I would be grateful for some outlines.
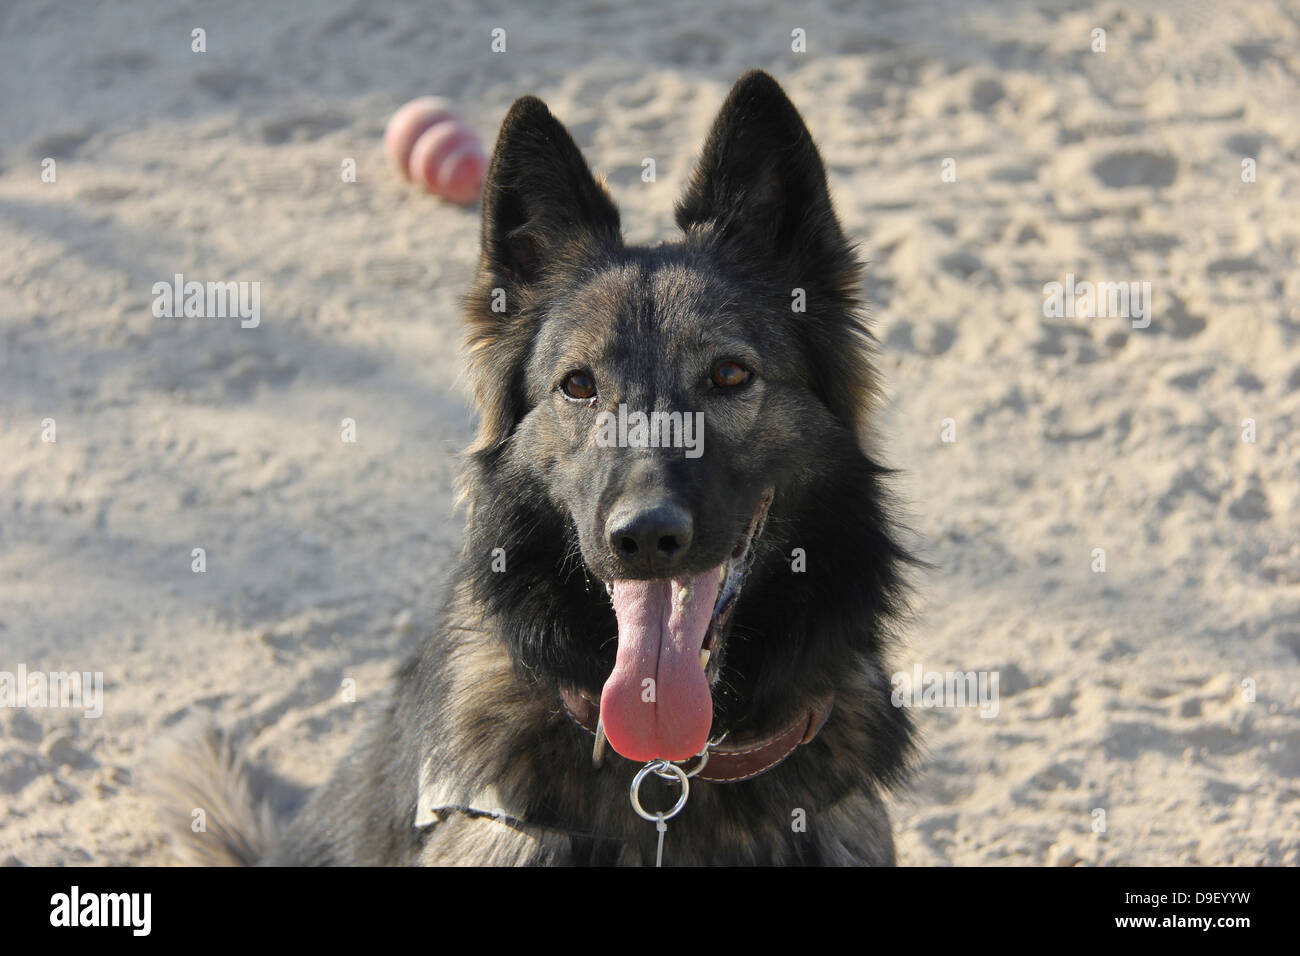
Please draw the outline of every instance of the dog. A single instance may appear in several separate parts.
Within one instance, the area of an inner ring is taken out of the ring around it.
[[[564,127],[537,97],[519,98],[504,119],[483,191],[480,265],[466,302],[469,364],[481,427],[466,457],[460,489],[468,514],[464,549],[448,585],[440,625],[399,672],[385,710],[337,772],[286,821],[275,820],[257,774],[217,732],[208,730],[170,780],[171,801],[196,860],[236,864],[325,865],[889,865],[896,859],[884,794],[905,779],[915,748],[907,711],[892,705],[886,658],[906,611],[908,555],[894,525],[885,469],[870,451],[875,380],[860,288],[862,267],[834,212],[822,159],[800,114],[773,77],[756,70],[739,78],[723,105],[675,214],[681,237],[651,248],[624,244],[618,210]],[[197,835],[188,826],[192,806],[212,807],[218,824]]]

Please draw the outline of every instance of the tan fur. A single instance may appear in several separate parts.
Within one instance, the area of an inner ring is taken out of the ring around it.
[[[153,797],[159,816],[181,862],[201,866],[235,866],[252,864],[263,856],[270,844],[273,824],[270,808],[255,797],[248,778],[248,765],[229,737],[205,720],[195,719],[160,739],[144,770],[144,789]],[[201,810],[202,829],[195,829],[199,825],[195,810]]]

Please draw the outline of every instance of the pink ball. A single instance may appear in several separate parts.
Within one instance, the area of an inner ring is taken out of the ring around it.
[[[428,191],[452,202],[466,204],[474,202],[480,195],[487,166],[487,160],[480,142],[473,132],[458,119],[444,119],[425,129],[411,150],[409,168],[410,178]]]
[[[456,113],[448,101],[438,97],[426,96],[410,101],[396,111],[385,129],[384,146],[389,159],[404,177],[410,178],[409,167],[412,150],[416,142],[427,129],[440,121],[456,118]]]
[[[476,144],[472,150],[458,152],[449,157],[440,167],[439,176],[441,181],[440,194],[449,201],[466,205],[476,202],[481,195],[487,170],[488,160],[481,148]]]

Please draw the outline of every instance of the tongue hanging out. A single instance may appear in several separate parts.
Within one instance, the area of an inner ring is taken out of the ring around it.
[[[689,578],[666,580],[615,580],[611,595],[618,623],[618,649],[614,668],[602,691],[600,710],[604,729],[611,746],[624,757],[641,762],[655,759],[684,760],[702,751],[708,740],[712,719],[712,697],[701,661],[701,652],[718,596],[720,569],[715,568]]]

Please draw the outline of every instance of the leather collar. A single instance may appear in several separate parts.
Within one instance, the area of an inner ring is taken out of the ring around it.
[[[768,735],[732,740],[726,739],[708,747],[707,763],[696,779],[719,783],[737,782],[753,778],[782,762],[800,745],[810,743],[823,727],[833,708],[833,692],[816,700],[789,724]],[[593,735],[597,734],[599,723],[599,704],[583,694],[565,689],[561,691],[561,700],[566,711],[575,722]],[[682,767],[689,773],[695,765],[697,757]]]

